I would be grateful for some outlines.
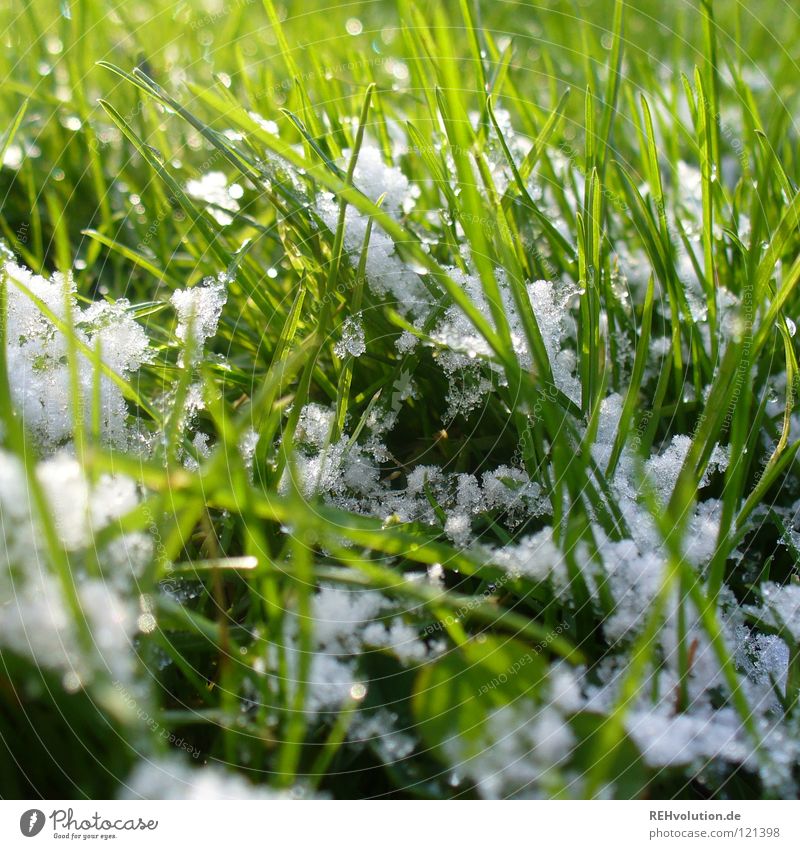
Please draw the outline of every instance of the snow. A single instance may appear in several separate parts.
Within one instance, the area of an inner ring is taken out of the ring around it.
[[[139,504],[135,484],[127,478],[106,476],[90,483],[74,458],[62,452],[39,463],[35,473],[45,495],[60,544],[69,552],[71,573],[78,605],[92,644],[81,644],[69,597],[50,560],[41,523],[29,500],[26,474],[18,458],[0,450],[0,514],[5,542],[3,570],[0,574],[0,644],[32,660],[37,665],[61,673],[69,690],[84,686],[97,676],[131,682],[137,662],[131,641],[137,630],[136,608],[132,601],[135,572],[141,568],[141,556],[153,554],[142,535],[119,535],[113,539],[114,557],[107,562],[108,578],[90,578],[81,567],[87,550],[94,548],[96,533],[113,530],[115,521]]]
[[[608,654],[590,670],[552,663],[545,686],[524,703],[486,704],[479,735],[453,733],[443,749],[451,774],[468,777],[485,798],[542,796],[565,779],[579,782],[569,764],[576,738],[569,721],[578,712],[608,715],[619,701],[631,644],[641,633],[666,574],[668,557],[643,495],[640,464],[630,441],[608,485],[631,531],[627,539],[610,539],[590,511],[590,540],[566,554],[551,515],[550,493],[515,460],[444,463],[393,455],[405,414],[420,398],[441,408],[442,418],[482,426],[481,408],[505,399],[508,382],[490,347],[459,307],[449,304],[433,320],[433,299],[421,277],[377,222],[365,246],[369,217],[347,206],[343,243],[352,272],[366,249],[366,276],[372,299],[387,301],[414,329],[392,332],[396,357],[416,361],[376,401],[355,440],[347,431],[331,443],[336,405],[311,401],[301,408],[294,438],[294,464],[304,496],[390,524],[418,522],[512,580],[535,585],[531,603],[548,605],[551,596],[570,617],[578,600],[572,566],[585,582]],[[34,467],[75,587],[73,599],[50,557],[19,459],[0,450],[0,509],[5,545],[0,555],[0,644],[60,676],[69,691],[101,681],[136,682],[138,661],[133,641],[158,627],[157,608],[138,588],[161,544],[148,529],[125,533],[119,520],[140,505],[141,487],[123,475],[88,478],[72,451],[73,427],[67,339],[58,327],[15,283],[34,294],[62,322],[71,310],[78,342],[99,353],[108,369],[127,381],[153,357],[153,347],[125,299],[84,304],[72,276],[45,278],[6,258],[1,267],[8,289],[8,355],[13,401],[43,457]],[[694,606],[671,592],[657,633],[654,663],[625,720],[625,729],[651,769],[689,767],[700,773],[709,762],[758,770],[764,782],[791,788],[800,747],[782,715],[791,655],[800,639],[800,583],[762,584],[760,605],[742,606],[724,585],[716,607],[724,648],[736,662],[739,687],[768,750],[772,768],[758,764],[731,698],[719,659]],[[436,660],[449,643],[426,639],[423,618],[382,592],[321,584],[312,587],[312,641],[304,708],[310,723],[363,700],[370,692],[369,661],[377,656],[411,670]],[[541,333],[554,385],[541,387],[554,401],[558,392],[580,404],[576,308],[583,294],[577,281],[548,271],[548,279],[524,280],[524,291]],[[176,757],[141,763],[129,779],[129,794],[169,798],[271,798],[275,796],[213,765],[198,771]],[[179,366],[191,350],[191,368],[203,362],[228,298],[229,277],[222,273],[172,293]],[[397,221],[423,222],[419,188],[368,139],[359,153],[354,185]],[[716,445],[700,485],[681,554],[701,578],[716,549],[723,504],[703,491],[729,465],[729,449]],[[418,739],[393,710],[358,707],[348,738],[370,748],[387,762],[413,754]],[[613,285],[623,311],[639,302],[652,269],[639,246],[610,232]],[[668,503],[692,444],[692,434],[671,432],[641,464],[661,508]],[[298,613],[290,604],[277,639],[253,663],[253,673],[273,684],[282,648],[291,692],[297,692],[302,662]],[[232,223],[244,189],[213,170],[186,186],[222,226]],[[100,375],[102,443],[128,450],[135,440],[121,387]],[[197,426],[204,406],[200,382],[191,382],[182,427],[186,469],[195,470],[212,449],[211,437]],[[601,474],[608,465],[622,414],[623,395],[611,390],[601,399],[596,436],[589,450]],[[507,274],[498,268],[496,278],[515,356],[522,370],[539,378]],[[689,245],[701,257],[697,226],[702,219],[702,182],[696,167],[680,162],[677,207],[690,224]],[[703,345],[710,343],[706,298],[686,247],[676,241],[678,274]],[[465,245],[444,270],[492,324],[493,312]],[[375,337],[364,316],[344,315],[332,350],[340,360],[363,357]],[[739,297],[721,285],[715,287],[721,339],[740,333]],[[425,571],[397,574],[426,592],[445,592],[446,565],[435,563]],[[561,232],[568,229],[540,172],[531,175],[531,191]],[[686,711],[679,711],[674,697],[681,680],[679,614],[691,652]],[[323,191],[309,201],[317,217],[332,232],[338,224],[339,200]],[[672,342],[661,330],[651,344],[644,382],[652,382]],[[493,138],[488,139],[489,172],[501,192],[512,176]],[[553,155],[555,172],[577,178],[566,202],[579,209],[582,180],[570,156]],[[97,377],[91,357],[78,352],[78,378],[84,399],[91,398]],[[253,427],[242,432],[238,448],[250,480],[259,434]],[[496,110],[513,155],[522,157],[530,144],[513,132],[508,112]],[[447,386],[440,399],[422,396],[429,366]],[[494,522],[512,536],[506,545],[484,542],[478,533]],[[633,343],[627,339],[618,363],[623,373],[631,366]],[[277,124],[250,113],[266,132],[277,133]],[[546,248],[530,244],[542,266],[548,265]],[[781,403],[768,403],[768,416],[780,418]],[[101,575],[89,567],[98,546]],[[85,626],[90,645],[83,643],[75,615]],[[608,334],[608,316],[600,314],[602,335]],[[576,427],[585,434],[589,422],[577,418]],[[709,387],[697,387],[698,404]]]
[[[294,797],[291,792],[282,793],[253,785],[240,775],[213,764],[205,764],[202,768],[194,767],[177,755],[170,755],[151,760],[144,759],[136,765],[132,772],[123,782],[122,799],[181,800],[186,801],[246,800],[255,801],[271,800]]]
[[[9,373],[15,377],[11,382],[12,398],[31,434],[44,450],[51,452],[70,443],[73,429],[73,409],[67,340],[56,322],[51,321],[28,294],[32,293],[61,324],[67,320],[66,305],[69,300],[77,341],[93,352],[99,347],[102,360],[109,369],[125,379],[152,358],[148,337],[130,314],[128,301],[121,299],[114,303],[97,302],[82,309],[76,298],[76,287],[73,278],[55,274],[48,280],[9,260],[3,263],[1,273],[5,277],[8,301],[6,350]],[[127,449],[132,443],[127,406],[120,387],[104,373],[100,378],[100,422],[102,439],[114,447]],[[86,425],[90,426],[96,374],[93,357],[79,350],[77,356],[78,381],[82,395]]]
[[[686,435],[675,435],[669,444],[659,455],[649,458],[645,464],[645,470],[660,500],[665,503],[672,494],[682,467],[691,445],[692,439]],[[716,445],[708,464],[707,470],[699,486],[705,486],[709,483],[710,477],[715,471],[723,472],[727,467],[729,460],[728,452]]]
[[[756,611],[764,621],[781,632],[789,635],[796,642],[800,643],[800,584],[794,583],[781,586],[773,582],[766,582],[759,587],[764,606]]]
[[[719,758],[735,763],[743,761],[749,756],[750,750],[736,713],[729,708],[698,715],[683,714],[669,715],[660,707],[633,712],[626,721],[626,729],[639,748],[645,761],[649,766],[659,768],[701,763]]]
[[[479,737],[469,742],[464,738],[453,735],[444,746],[454,774],[468,776],[474,780],[479,794],[483,799],[524,798],[547,798],[547,788],[558,785],[561,771],[566,765],[575,741],[574,736],[562,712],[555,706],[531,706],[527,711],[519,702],[493,709],[487,716]]]
[[[233,221],[233,217],[230,213],[238,212],[240,208],[237,198],[242,196],[236,184],[229,186],[225,174],[218,171],[209,171],[197,179],[192,179],[187,182],[186,187],[187,194],[194,199],[202,201],[208,205],[208,210],[212,217],[222,226],[228,225]]]
[[[397,255],[393,241],[378,224],[373,223],[367,250],[366,275],[369,286],[376,295],[392,297],[404,312],[418,308],[427,309],[428,296],[419,276]],[[418,192],[399,169],[384,164],[380,150],[375,146],[366,142],[361,148],[354,174],[354,184],[375,203],[384,195],[382,207],[387,213],[396,218],[413,208]],[[365,243],[369,217],[348,206],[345,216],[344,246],[354,266],[358,264],[358,257]],[[315,200],[315,210],[329,231],[336,232],[339,214],[339,203],[332,194],[323,192]],[[349,157],[349,151],[345,151],[345,157]]]
[[[78,462],[71,456],[61,453],[38,466],[37,476],[47,498],[54,523],[65,548],[74,550],[88,546],[92,540],[92,533],[108,525],[114,520],[134,508],[139,502],[135,483],[127,478],[104,475],[91,487]]]
[[[350,356],[357,358],[364,354],[366,350],[365,336],[363,327],[361,323],[358,319],[352,317],[348,317],[343,324],[341,332],[341,337],[334,347],[335,354],[341,359]]]
[[[227,300],[227,276],[220,275],[216,278],[206,278],[203,283],[190,289],[177,290],[172,294],[171,302],[178,316],[178,324],[176,330],[177,338],[187,344],[191,344],[193,361],[197,362],[202,358],[205,342],[216,333],[222,310]]]

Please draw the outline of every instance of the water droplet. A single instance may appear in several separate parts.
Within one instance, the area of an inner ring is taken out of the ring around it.
[[[346,30],[350,35],[355,36],[360,35],[363,31],[363,25],[361,21],[356,18],[352,17],[347,20],[346,25]]]
[[[366,697],[367,693],[367,687],[363,683],[357,682],[350,687],[350,694],[351,698],[355,701],[362,701]]]
[[[62,684],[65,690],[70,693],[74,693],[81,689],[82,685],[82,681],[79,675],[74,669],[65,674],[62,680]]]

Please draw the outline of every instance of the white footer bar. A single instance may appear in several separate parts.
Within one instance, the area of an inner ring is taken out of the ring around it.
[[[422,847],[509,849],[520,847],[585,847],[589,849],[640,847],[800,847],[800,802],[643,802],[639,801],[575,802],[274,801],[270,802],[205,801],[177,802],[151,801],[29,801],[0,801],[0,847],[66,844],[159,847],[174,849],[241,849],[245,847],[334,849],[373,846],[377,849],[415,849]]]

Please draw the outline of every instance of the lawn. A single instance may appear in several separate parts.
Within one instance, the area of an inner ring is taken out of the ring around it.
[[[0,523],[0,798],[519,798],[796,799],[800,785],[800,420],[796,326],[800,304],[799,15],[787,2],[414,0],[360,2],[0,0]]]

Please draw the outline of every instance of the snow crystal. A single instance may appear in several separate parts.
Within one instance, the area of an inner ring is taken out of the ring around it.
[[[357,650],[360,639],[356,631],[377,615],[387,600],[377,591],[357,590],[349,590],[326,586],[321,588],[318,594],[314,597],[313,612],[316,639],[321,646],[353,651]]]
[[[626,720],[626,729],[639,748],[647,764],[652,767],[663,767],[692,764],[718,758],[734,762],[742,762],[750,754],[750,747],[746,742],[738,717],[733,709],[722,709],[702,715],[678,714],[669,716],[664,707],[654,707],[648,710],[638,710],[631,713]]]
[[[737,666],[755,686],[749,700],[758,708],[767,713],[781,710],[775,691],[785,695],[787,682],[790,651],[784,640],[777,636],[756,633],[744,626],[740,626],[737,635],[737,645],[735,658]],[[758,692],[759,688],[761,692],[760,698]]]
[[[152,355],[148,338],[143,328],[134,321],[129,312],[130,304],[126,299],[120,299],[115,302],[95,302],[74,316],[76,327],[91,334],[92,348],[98,341],[104,362],[117,372],[121,374],[131,373],[137,370],[141,364],[148,361]]]
[[[96,668],[106,673],[109,680],[117,682],[128,681],[133,677],[136,661],[133,639],[138,630],[138,612],[133,604],[114,589],[111,584],[99,579],[86,581],[80,588],[79,598],[91,635]]]
[[[672,494],[692,442],[691,437],[684,435],[674,435],[668,447],[661,454],[649,458],[645,464],[645,470],[657,495],[662,502],[666,502]],[[709,483],[710,475],[717,471],[724,471],[729,461],[729,450],[715,445],[705,474],[700,484],[701,488]]]
[[[402,354],[408,354],[416,347],[419,341],[418,337],[408,331],[403,331],[397,339],[395,345],[398,352]]]
[[[261,115],[254,111],[249,111],[248,115],[260,128],[273,135],[279,135],[279,128],[276,122],[272,120],[266,119]]]
[[[549,508],[549,504],[544,505],[542,498],[543,492],[541,486],[520,469],[503,465],[494,470],[485,472],[482,477],[482,505],[485,510],[501,509],[505,511],[508,524],[513,527],[524,516],[537,515]]]
[[[445,571],[441,563],[433,563],[427,569],[427,577],[430,584],[438,588],[443,589],[445,585]]]
[[[176,754],[152,760],[145,759],[138,763],[132,772],[123,783],[122,798],[127,799],[181,800],[190,801],[239,800],[269,800],[293,797],[291,792],[278,792],[255,786],[238,774],[226,771],[220,766],[207,764],[200,768],[194,768]]]
[[[359,713],[351,724],[348,735],[351,742],[362,744],[370,743],[377,751],[382,760],[386,763],[393,763],[408,757],[413,751],[415,747],[415,740],[412,735],[397,729],[398,715],[382,707],[369,716]]]
[[[305,708],[312,715],[327,711],[335,711],[365,687],[359,672],[359,659],[364,653],[379,650],[390,651],[402,664],[419,664],[442,650],[441,640],[428,644],[419,638],[419,628],[405,621],[400,613],[394,611],[393,601],[376,590],[352,589],[323,585],[312,599],[312,615],[314,626],[314,644],[307,672]],[[290,686],[295,686],[300,663],[300,651],[297,644],[299,625],[295,615],[289,617],[284,648]]]
[[[252,481],[253,476],[253,467],[255,455],[260,435],[254,428],[247,428],[239,439],[239,451],[246,469]]]
[[[603,622],[604,633],[610,641],[617,642],[639,632],[643,626],[649,609],[660,588],[665,568],[664,558],[657,551],[649,550],[641,551],[636,543],[631,540],[623,540],[618,542],[608,542],[600,547],[605,572],[596,579],[607,584],[615,603],[613,614]]]
[[[337,710],[348,700],[351,691],[356,682],[355,662],[348,658],[341,658],[324,650],[318,650],[313,653],[308,671],[306,686],[305,708],[310,715]],[[289,669],[289,685],[294,684],[292,680],[299,665],[299,653],[291,646],[286,652],[287,665]]]
[[[553,706],[542,707],[531,716],[520,704],[499,707],[489,713],[479,739],[468,741],[457,734],[445,742],[445,749],[449,761],[456,773],[469,775],[475,782],[478,792],[484,799],[548,797],[548,787],[557,784],[560,770],[567,764],[574,742],[574,736],[561,711]]]
[[[115,584],[118,589],[123,590],[127,588],[132,584],[136,586],[139,579],[143,576],[148,565],[152,562],[155,550],[154,539],[144,532],[131,532],[114,538],[103,550],[100,558],[104,568],[104,577]]]
[[[364,144],[359,151],[358,158],[353,177],[355,185],[375,203],[381,196],[385,196],[383,202],[386,209],[395,214],[399,214],[413,207],[413,201],[419,194],[419,188],[411,186],[408,179],[400,169],[385,165],[380,148],[371,144]],[[345,151],[345,157],[349,158],[350,151]]]
[[[12,597],[2,599],[0,610],[0,639],[5,646],[18,654],[29,657],[39,666],[64,673],[65,681],[74,682],[69,689],[89,683],[96,674],[104,674],[112,680],[129,681],[133,678],[136,662],[131,640],[137,631],[135,609],[111,584],[99,580],[89,581],[78,587],[78,599],[91,640],[92,650],[89,655],[79,641],[72,613],[65,599],[60,582],[53,576],[41,570],[25,579],[21,586],[15,585]]]
[[[65,673],[74,672],[76,665],[81,667],[79,647],[70,612],[65,602],[60,585],[56,578],[40,570],[20,586],[16,584],[7,592],[2,593],[2,606],[0,610],[0,639],[5,647],[19,655],[30,657],[37,665]]]
[[[535,582],[540,582],[551,579],[558,590],[563,590],[570,585],[566,567],[566,561],[553,540],[552,528],[548,527],[531,536],[524,537],[492,553],[492,561],[506,570],[514,577],[523,576]]]
[[[56,273],[48,280],[11,261],[5,261],[0,272],[5,277],[8,296],[7,337],[8,371],[15,377],[11,382],[12,397],[29,431],[43,449],[51,451],[67,444],[72,437],[73,423],[73,407],[67,338],[14,281],[35,296],[62,322],[66,320],[66,300],[69,298],[77,342],[94,352],[99,345],[102,360],[111,370],[125,378],[153,356],[146,334],[130,315],[128,301],[120,300],[115,303],[96,303],[82,309],[76,300],[74,280]],[[119,449],[129,447],[131,434],[127,426],[128,410],[121,389],[107,374],[99,377],[101,438]],[[97,377],[93,358],[79,350],[77,356],[78,379],[87,426],[91,424],[92,404]]]
[[[350,696],[351,691],[356,682],[356,659],[362,648],[361,633],[366,624],[378,615],[386,600],[379,592],[368,590],[348,590],[324,585],[314,597],[312,608],[315,647],[310,660],[306,685],[306,710],[311,714],[338,709]],[[295,686],[300,663],[300,654],[297,645],[298,623],[291,617],[287,626],[285,651],[290,685]]]
[[[451,380],[449,414],[466,413],[473,409],[493,387],[491,382],[477,377],[483,367],[501,375],[501,368],[491,361],[492,352],[488,344],[459,307],[451,305],[430,336],[443,349],[437,352],[436,360]],[[527,293],[544,341],[556,387],[573,399],[580,398],[579,385],[574,375],[575,363],[574,355],[564,347],[575,331],[574,322],[567,308],[577,291],[571,284],[540,280],[526,285]],[[496,277],[514,351],[523,369],[531,369],[531,359],[524,327],[504,269],[496,269]],[[451,279],[462,288],[479,311],[491,321],[491,310],[479,277],[457,268],[445,268]],[[463,385],[456,389],[452,380],[455,375],[461,376]]]
[[[468,514],[461,512],[454,512],[447,517],[444,528],[446,534],[457,546],[462,547],[466,546],[469,542],[471,537],[471,522]]]
[[[766,582],[760,588],[763,601],[763,607],[755,610],[760,616],[763,621],[782,632],[786,632],[796,643],[800,643],[800,584],[794,583],[781,586],[773,582]]]
[[[550,281],[540,280],[534,282],[527,287],[535,317],[546,348],[556,386],[567,396],[576,401],[580,398],[579,384],[573,373],[575,365],[574,358],[571,354],[562,350],[562,346],[575,332],[575,324],[567,308],[577,294],[575,287],[567,283],[555,284]]]
[[[61,453],[38,465],[37,475],[49,503],[54,524],[64,546],[72,550],[89,545],[92,539],[92,532],[102,528],[134,508],[138,502],[136,486],[132,480],[122,477],[102,476],[91,488],[78,462],[71,456]]]
[[[222,226],[228,225],[233,221],[232,212],[237,212],[240,207],[236,197],[241,195],[236,190],[236,184],[228,186],[227,179],[224,173],[217,171],[209,171],[199,179],[189,180],[186,185],[186,191],[191,197],[204,202],[209,205],[209,211],[213,218]]]
[[[716,499],[711,499],[697,504],[689,524],[689,528],[684,545],[684,555],[688,561],[697,566],[707,563],[716,553],[722,508],[722,502]]]
[[[378,225],[373,223],[367,251],[366,278],[372,291],[381,296],[391,295],[404,312],[420,306],[427,308],[429,299],[419,276],[396,254],[394,242]],[[373,145],[365,144],[361,148],[354,176],[355,185],[368,197],[375,202],[385,194],[382,207],[390,215],[398,217],[412,208],[418,192],[399,169],[384,164],[380,150]],[[345,216],[344,247],[349,254],[357,254],[364,247],[369,217],[348,206]],[[333,194],[323,192],[317,197],[315,205],[317,213],[329,230],[336,232],[339,215],[339,204]]]
[[[622,412],[622,397],[617,393],[613,393],[601,401],[599,413],[597,431],[594,443],[591,450],[592,456],[600,469],[605,470],[611,457],[613,446]]]
[[[341,337],[334,347],[337,358],[344,359],[347,355],[357,358],[366,352],[366,346],[364,330],[361,322],[357,319],[349,316],[342,325]]]
[[[418,638],[418,629],[412,626],[398,618],[392,621],[387,627],[383,623],[375,622],[367,626],[363,633],[363,640],[365,644],[390,650],[397,658],[406,663],[426,660],[431,655],[428,646]]]
[[[67,675],[71,689],[88,682],[99,673],[121,680],[131,681],[137,660],[130,644],[136,629],[136,612],[124,591],[131,585],[124,575],[109,575],[110,580],[87,579],[79,567],[82,551],[94,545],[94,534],[112,525],[113,521],[133,508],[138,500],[135,485],[126,478],[106,476],[91,484],[83,474],[77,460],[63,453],[39,463],[35,473],[42,487],[61,544],[68,551],[79,604],[92,644],[90,654],[80,642],[70,602],[52,569],[40,524],[28,498],[25,472],[19,459],[5,452],[0,452],[0,517],[4,530],[6,564],[0,576],[0,641],[15,652],[29,656],[37,664]],[[116,555],[121,561],[125,537],[115,539]],[[136,535],[129,539],[141,551],[141,541]],[[115,562],[108,562],[105,567],[112,570]]]
[[[311,403],[304,406],[300,414],[295,434],[295,440],[299,443],[305,443],[314,448],[320,449],[325,445],[332,427],[335,411],[316,403]]]
[[[223,274],[215,278],[206,278],[201,285],[189,289],[173,291],[171,302],[178,316],[178,325],[176,329],[176,337],[185,343],[188,341],[189,330],[191,326],[193,359],[196,363],[202,356],[206,340],[215,334],[222,311],[227,300],[226,279]]]

